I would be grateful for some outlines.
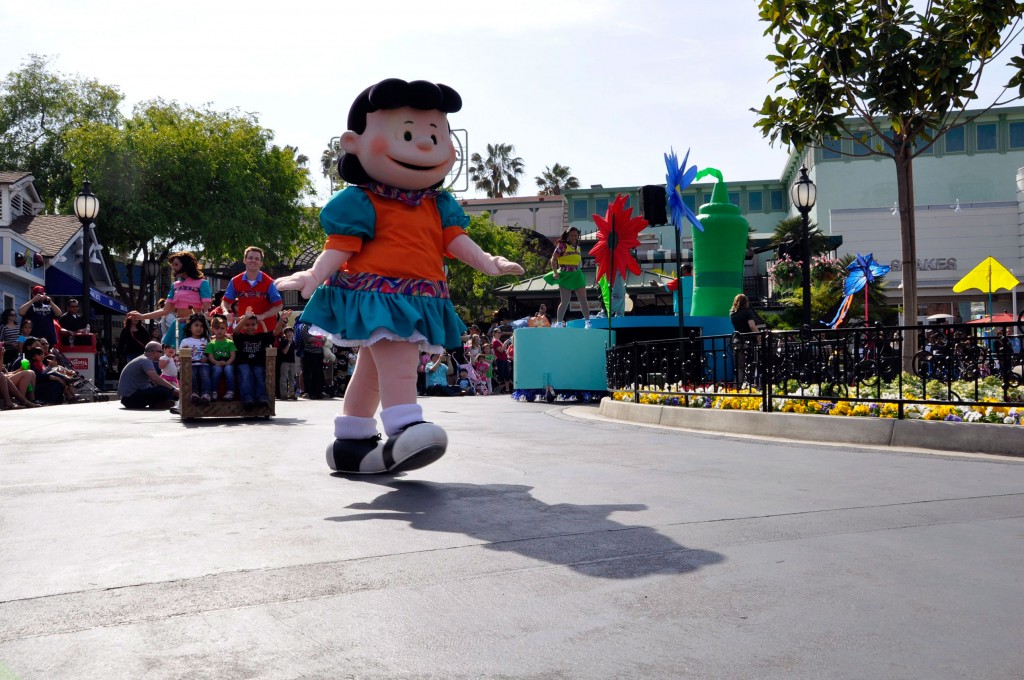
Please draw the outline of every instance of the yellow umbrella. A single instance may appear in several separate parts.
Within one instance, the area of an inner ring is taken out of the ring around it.
[[[989,256],[974,268],[958,282],[953,286],[953,292],[958,293],[971,289],[978,289],[989,294],[989,314],[992,315],[992,294],[1003,289],[1012,290],[1021,283],[1013,274],[993,257]]]

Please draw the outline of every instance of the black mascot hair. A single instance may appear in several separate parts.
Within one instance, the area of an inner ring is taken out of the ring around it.
[[[350,109],[347,122],[348,129],[359,134],[365,131],[367,114],[380,110],[390,110],[407,106],[423,110],[439,110],[447,114],[457,112],[463,107],[460,95],[452,87],[420,80],[409,82],[395,78],[389,78],[369,87],[357,96]],[[343,154],[338,163],[339,173],[343,180],[351,184],[364,184],[374,181],[363,168],[357,157],[351,154]]]

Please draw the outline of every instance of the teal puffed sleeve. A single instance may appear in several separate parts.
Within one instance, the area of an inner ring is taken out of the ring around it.
[[[441,219],[442,227],[457,226],[464,228],[468,227],[470,223],[470,219],[456,199],[451,194],[446,191],[442,191],[437,198],[437,206]]]
[[[322,209],[320,215],[320,222],[324,232],[328,235],[354,236],[364,240],[369,240],[374,237],[376,217],[373,205],[363,189],[351,186],[335,194]]]

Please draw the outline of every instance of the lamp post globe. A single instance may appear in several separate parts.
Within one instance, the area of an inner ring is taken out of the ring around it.
[[[811,261],[809,233],[809,213],[816,201],[816,186],[808,176],[806,166],[802,166],[800,170],[800,177],[793,185],[791,189],[791,198],[794,205],[800,213],[802,218],[802,320],[804,326],[811,327],[810,259]]]
[[[87,325],[91,323],[91,252],[92,248],[91,239],[91,226],[99,211],[100,204],[98,198],[91,192],[91,182],[85,179],[82,190],[75,198],[73,204],[74,213],[81,223],[83,228],[82,273],[82,284],[83,288],[81,304],[82,315]]]

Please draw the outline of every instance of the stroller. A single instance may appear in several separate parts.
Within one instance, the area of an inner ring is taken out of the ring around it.
[[[71,386],[77,395],[76,402],[84,401],[99,402],[105,402],[110,398],[99,390],[94,383],[86,378],[79,372],[75,369],[73,364],[68,357],[55,347],[51,347],[50,354],[55,358],[60,366],[67,370],[63,372],[71,378]]]
[[[458,369],[467,371],[467,376],[475,390],[476,395],[481,395],[485,396],[491,394],[489,382],[485,376],[481,376],[477,373],[472,364],[466,363],[464,364],[458,364]]]

